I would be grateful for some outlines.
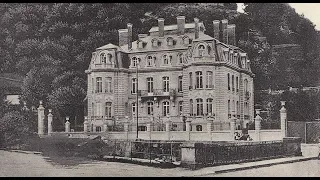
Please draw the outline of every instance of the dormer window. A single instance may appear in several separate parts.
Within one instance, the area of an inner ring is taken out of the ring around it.
[[[188,36],[184,36],[186,37],[183,37],[183,44],[186,45],[190,44],[190,40]]]
[[[153,47],[157,47],[158,45],[158,40],[156,39],[152,39],[152,45]]]
[[[173,39],[172,37],[168,37],[167,40],[167,45],[169,46],[173,46],[173,42],[174,44]]]
[[[138,41],[137,44],[138,44],[138,48],[141,48],[139,49],[143,48],[143,41]]]
[[[113,55],[109,54],[107,56],[107,62],[108,64],[112,64],[112,56]]]
[[[101,53],[100,56],[100,64],[105,63],[106,63],[106,60],[107,58],[105,53]]]
[[[205,54],[205,46],[203,45],[199,45],[198,48],[198,52],[200,57],[204,56]]]

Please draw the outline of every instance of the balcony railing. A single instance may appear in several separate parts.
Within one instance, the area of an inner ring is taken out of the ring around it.
[[[101,64],[94,64],[94,67],[97,68],[114,68],[114,64],[107,63],[103,63]]]
[[[172,96],[176,95],[176,90],[174,89],[169,89],[169,91],[167,91],[167,92],[162,89],[153,89],[152,91],[144,90],[139,90],[138,92],[138,96],[145,97],[161,96]]]

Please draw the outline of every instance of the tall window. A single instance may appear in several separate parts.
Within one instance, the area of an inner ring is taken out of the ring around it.
[[[105,110],[105,114],[107,118],[111,118],[112,116],[111,115],[111,111],[112,103],[110,102],[106,102]]]
[[[100,64],[105,63],[106,63],[106,58],[107,58],[105,53],[101,53],[100,56]]]
[[[132,80],[132,94],[135,94],[137,90],[136,87],[137,89],[137,80],[138,79],[134,78]]]
[[[138,61],[137,57],[133,57],[132,60],[132,67],[136,67],[137,65],[137,61]]]
[[[230,90],[230,74],[228,72],[227,76],[228,88],[228,90]]]
[[[239,90],[239,79],[240,78],[236,77],[236,92],[240,91]]]
[[[153,102],[147,102],[147,111],[148,115],[153,115]]]
[[[236,112],[238,119],[240,115],[240,112],[239,101],[237,101],[236,104],[236,111],[238,112]]]
[[[244,92],[246,93],[248,90],[248,80],[246,78],[244,81]]]
[[[169,113],[169,102],[168,101],[164,101],[163,104],[163,116],[167,116]]]
[[[178,92],[182,92],[182,76],[179,76],[178,79]]]
[[[199,99],[196,99],[197,107],[197,116],[199,116],[203,115],[203,100],[201,98],[197,98]]]
[[[148,77],[147,79],[147,83],[148,93],[154,92],[153,91],[153,78],[152,77]]]
[[[189,75],[189,89],[192,89],[193,83],[192,72],[190,72]]]
[[[112,91],[112,78],[110,77],[106,77],[105,92],[107,92],[111,93]]]
[[[136,103],[134,101],[132,104],[132,114],[135,114],[136,112]]]
[[[169,63],[169,57],[166,55],[164,55],[163,58],[163,63],[164,65],[168,65]]]
[[[152,64],[153,58],[152,56],[148,56],[147,59],[147,66],[152,66],[153,62]]]
[[[169,77],[163,77],[163,91],[165,92],[169,92]]]
[[[205,101],[208,101],[206,102],[207,108],[206,106],[207,112],[208,115],[212,115],[213,113],[213,99],[209,98]]]
[[[184,57],[182,53],[178,54],[178,59],[180,64],[184,63],[183,62]]]
[[[94,93],[94,78],[92,78],[91,82],[92,80],[92,93]]]
[[[201,71],[197,71],[196,74],[196,88],[203,88],[203,81],[202,72]]]
[[[102,91],[102,77],[97,77],[96,80],[96,91],[97,93],[101,93]]]
[[[205,49],[204,45],[200,45],[199,47],[198,45],[198,50],[199,56],[202,56],[200,57],[204,56]]]
[[[95,111],[95,115],[98,116],[102,116],[103,115],[102,112],[102,104],[99,102],[95,104],[96,106]]]
[[[228,117],[231,118],[231,113],[230,110],[231,112],[230,105],[230,100],[228,100]]]
[[[179,109],[178,110],[180,115],[182,115],[183,107],[183,101],[179,101],[178,107]]]
[[[211,71],[207,71],[206,74],[206,88],[213,88],[213,72]]]
[[[193,112],[193,100],[191,98],[189,104],[189,109],[190,115],[191,115],[195,114]]]
[[[233,100],[231,105],[232,109],[232,114],[235,113],[235,101]]]
[[[234,75],[232,75],[232,91],[235,91],[234,82]]]

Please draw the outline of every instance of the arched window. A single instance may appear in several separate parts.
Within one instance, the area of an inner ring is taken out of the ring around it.
[[[169,106],[170,108],[169,103],[168,101],[164,101],[163,104],[163,116],[165,116],[169,115]]]
[[[183,37],[183,44],[186,45],[190,44],[190,40],[188,36],[184,36],[186,37]]]
[[[234,75],[232,75],[232,91],[235,91],[234,82]]]
[[[168,55],[163,55],[163,63],[164,65],[168,65],[169,63],[169,59]]]
[[[194,100],[190,99],[189,108],[189,112],[191,116],[194,114],[193,111],[193,101]]]
[[[205,46],[203,45],[199,45],[198,48],[198,52],[200,57],[204,56],[205,54]]]
[[[182,53],[179,53],[178,56],[178,62],[181,64],[183,64],[184,60],[184,57]]]
[[[132,60],[132,65],[130,66],[135,67],[136,67],[138,62],[138,58],[137,57],[133,57]]]
[[[147,114],[149,115],[153,115],[153,102],[147,102]]]
[[[163,91],[165,92],[169,92],[169,77],[168,78],[167,76],[162,78],[163,80]]]
[[[153,78],[152,77],[148,77],[147,79],[147,83],[148,93],[152,93],[153,91]]]
[[[196,131],[202,131],[202,125],[196,125]]]
[[[96,127],[96,132],[101,132],[102,128],[99,126]]]
[[[239,79],[240,78],[236,77],[236,92],[240,91],[239,90]]]
[[[203,80],[202,71],[197,71],[196,74],[196,88],[203,88]]]
[[[236,113],[238,118],[240,118],[240,110],[239,101],[237,101],[236,104],[236,110],[237,112]]]
[[[235,113],[235,101],[233,100],[231,105],[232,109],[232,114]]]
[[[206,101],[206,103],[207,107],[206,105],[207,113],[209,115],[213,115],[213,99],[212,98],[208,98]]]
[[[197,98],[199,99],[196,99],[197,107],[197,116],[199,116],[203,115],[203,100],[201,98]]]
[[[149,66],[149,67],[153,65],[153,57],[151,56],[147,56],[147,66]]]
[[[106,63],[106,60],[107,58],[105,53],[101,53],[100,56],[100,64],[105,63]]]

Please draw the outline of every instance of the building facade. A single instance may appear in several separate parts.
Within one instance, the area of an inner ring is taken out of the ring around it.
[[[192,23],[185,23],[185,16],[177,16],[177,24],[165,26],[163,18],[158,19],[158,26],[150,28],[149,34],[139,34],[137,41],[132,41],[132,24],[128,24],[126,29],[119,29],[119,45],[108,44],[98,48],[92,54],[91,63],[86,71],[88,78],[88,121],[91,126],[90,131],[102,131],[104,123],[110,126],[128,121],[136,125],[137,117],[140,130],[146,130],[145,124],[150,122],[155,124],[170,120],[171,126],[177,130],[185,130],[185,120],[191,120],[191,131],[206,131],[206,117],[213,117],[218,130],[230,129],[229,124],[231,116],[237,117],[236,127],[240,129],[248,125],[253,119],[254,112],[253,87],[253,74],[250,68],[250,63],[246,53],[236,46],[235,29],[235,24],[228,25],[228,20],[213,20],[214,30],[214,37],[205,34],[206,28],[196,17]],[[152,130],[157,130],[155,125]]]

